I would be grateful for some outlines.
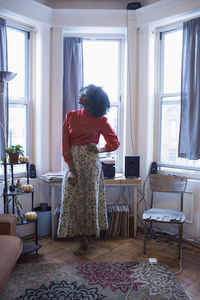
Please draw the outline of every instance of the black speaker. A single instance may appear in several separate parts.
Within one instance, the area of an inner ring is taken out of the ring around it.
[[[136,178],[134,177],[138,178],[139,177],[140,161],[140,157],[136,155],[127,155],[129,156],[125,156],[125,177],[128,178]]]
[[[102,161],[102,166],[104,177],[105,178],[114,178],[115,176],[115,164],[113,163],[107,163]]]
[[[34,164],[30,164],[30,178],[36,178],[36,172],[35,165]]]
[[[150,169],[150,174],[158,174],[158,167],[156,162],[152,162]]]
[[[132,3],[128,3],[127,6],[127,10],[135,10],[141,7],[141,3],[139,2],[130,2]]]

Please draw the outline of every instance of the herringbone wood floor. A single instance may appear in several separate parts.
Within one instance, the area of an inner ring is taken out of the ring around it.
[[[78,245],[77,240],[73,239],[57,240],[53,240],[49,237],[39,238],[39,243],[43,244],[42,248],[38,251],[38,254],[33,253],[19,259],[18,263],[35,263],[39,264],[44,263],[74,263],[97,262],[115,262],[138,261],[143,261],[150,257],[156,257],[158,261],[167,264],[172,272],[177,272],[179,269],[179,262],[177,250],[177,243],[174,241],[169,241],[165,239],[157,238],[153,240],[148,240],[147,245],[147,255],[143,255],[143,233],[138,233],[136,238],[118,239],[107,240],[93,239],[95,238],[90,239],[88,252],[82,256],[74,256],[73,251]],[[192,300],[196,300],[200,299],[200,249],[199,249],[183,241],[183,259],[182,261],[183,269],[182,273],[177,276],[177,278],[188,296]]]

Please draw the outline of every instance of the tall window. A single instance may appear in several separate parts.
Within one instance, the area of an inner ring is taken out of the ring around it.
[[[102,87],[108,95],[110,101],[111,107],[107,116],[110,123],[120,139],[121,135],[121,91],[122,87],[121,80],[121,40],[103,39],[84,39],[83,43],[83,47],[84,75],[84,87],[90,84],[94,84]],[[108,157],[113,157],[116,161],[117,170],[120,171],[121,167],[119,159],[120,155],[119,153],[120,149],[113,153],[107,153]],[[102,146],[106,143],[102,137],[100,140],[100,146]]]
[[[182,28],[172,30],[163,32],[160,35],[160,79],[159,90],[160,112],[160,118],[159,135],[160,139],[159,144],[159,162],[164,166],[165,166],[189,169],[191,168],[200,167],[200,161],[193,161],[181,158],[178,158],[178,141],[179,137],[180,115],[180,103],[181,99],[180,95],[181,91],[181,71],[182,49]]]
[[[24,149],[25,155],[28,155],[28,116],[29,94],[29,32],[13,27],[7,26],[7,34],[8,56],[8,71],[17,73],[17,76],[13,80],[9,82],[8,86],[9,106],[9,122],[8,126],[9,130],[8,135],[8,146],[18,144],[22,145]],[[23,172],[23,167],[18,167],[15,172]]]

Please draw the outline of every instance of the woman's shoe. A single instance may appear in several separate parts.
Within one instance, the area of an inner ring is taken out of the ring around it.
[[[82,236],[80,237],[81,243],[80,247],[76,249],[73,253],[78,256],[78,255],[82,255],[85,254],[86,250],[87,252],[88,246],[88,240],[86,236]]]

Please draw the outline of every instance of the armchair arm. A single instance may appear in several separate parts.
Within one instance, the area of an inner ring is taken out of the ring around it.
[[[13,214],[0,214],[0,235],[4,234],[5,235],[11,235],[16,236],[16,224],[17,220],[15,215]]]

